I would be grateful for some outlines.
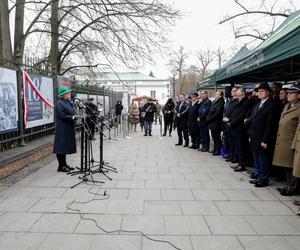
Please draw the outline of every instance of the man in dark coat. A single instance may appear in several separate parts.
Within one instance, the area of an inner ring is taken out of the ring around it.
[[[153,101],[149,100],[145,105],[144,104],[143,111],[146,112],[144,119],[145,125],[144,123],[145,128],[145,132],[144,136],[148,136],[146,135],[152,136],[152,126],[154,119],[154,113],[158,111],[156,111],[156,106]]]
[[[121,102],[122,101],[117,101],[117,104],[115,106],[115,115],[116,113],[118,123],[122,122],[121,121],[121,116],[123,108],[123,106]]]
[[[222,142],[221,141],[221,134],[222,122],[224,107],[224,103],[223,92],[221,91],[216,91],[215,95],[215,99],[212,104],[210,111],[207,117],[208,128],[210,129],[211,133],[214,143],[214,147],[211,153],[214,155],[220,155],[221,151]]]
[[[94,103],[94,98],[89,98],[86,107],[87,118],[86,119],[90,134],[89,137],[90,139],[94,139],[95,127],[97,123],[97,118],[99,113],[98,110],[97,106]]]
[[[60,172],[68,172],[75,169],[67,165],[66,160],[66,154],[71,154],[76,153],[75,125],[75,121],[77,117],[74,106],[74,104],[70,101],[71,97],[71,90],[65,86],[61,86],[58,90],[58,95],[60,99],[56,105],[55,108],[56,121],[56,125],[54,145],[53,153],[56,154],[59,165],[57,171]]]
[[[173,101],[170,97],[164,106],[162,110],[164,117],[164,132],[162,136],[166,136],[167,131],[169,128],[169,137],[170,135],[171,137],[174,114],[175,103]]]
[[[191,137],[191,140],[192,144],[190,147],[190,148],[195,149],[199,149],[200,140],[199,135],[199,131],[197,121],[199,106],[198,99],[198,93],[194,92],[191,96],[191,101],[189,104],[188,126],[188,131]]]
[[[178,138],[178,143],[174,145],[177,145],[175,146],[183,145],[183,136],[185,141],[184,147],[188,147],[189,143],[188,128],[188,120],[189,104],[186,100],[185,96],[181,94],[179,97],[179,101],[175,109],[176,119],[176,123]]]
[[[232,131],[229,125],[229,120],[231,119],[232,115],[233,112],[238,103],[238,100],[236,96],[237,88],[238,87],[233,87],[231,91],[231,98],[228,99],[224,107],[223,120],[224,141],[224,147],[225,149],[228,153],[228,157],[226,157],[226,161],[230,161],[233,163],[237,163],[238,155],[237,148],[235,144],[234,138],[232,134]]]
[[[269,151],[273,149],[275,143],[276,137],[276,127],[278,126],[276,123],[277,114],[276,113],[276,106],[274,102],[271,97],[271,93],[272,91],[267,83],[261,83],[254,89],[258,94],[260,101],[253,109],[253,113],[250,119],[251,124],[250,131],[250,144],[253,154],[254,165],[256,169],[253,170],[257,173],[257,179],[249,181],[250,183],[255,184],[255,187],[264,187],[268,185],[269,169],[271,161]]]
[[[237,89],[236,95],[238,99],[238,103],[233,111],[230,119],[228,119],[228,124],[232,133],[235,143],[237,151],[237,157],[238,163],[234,168],[233,166],[234,171],[239,172],[246,170],[247,161],[247,157],[249,141],[246,128],[244,125],[244,120],[247,114],[251,108],[251,103],[246,96],[246,91],[243,89]]]
[[[200,94],[199,106],[198,111],[198,119],[197,117],[199,131],[202,147],[200,150],[201,152],[205,152],[209,151],[210,140],[209,131],[206,119],[211,107],[212,103],[212,102],[208,97],[208,92],[206,91],[201,91]]]

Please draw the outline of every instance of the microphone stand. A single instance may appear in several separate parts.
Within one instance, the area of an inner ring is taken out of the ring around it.
[[[90,138],[91,138],[91,133],[88,126],[87,125],[85,116],[82,116],[81,119],[81,151],[80,149],[81,155],[81,162],[80,169],[77,171],[73,171],[68,173],[66,173],[71,175],[71,176],[79,174],[83,174],[77,178],[81,179],[81,181],[70,187],[73,188],[85,182],[101,183],[105,183],[102,181],[98,181],[94,180],[93,176],[93,172],[91,170],[91,161],[90,157],[91,157],[92,142]],[[87,178],[90,177],[91,179]]]

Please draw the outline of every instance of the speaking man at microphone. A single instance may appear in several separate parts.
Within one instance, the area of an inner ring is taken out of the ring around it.
[[[58,87],[58,92],[59,100],[55,107],[56,124],[54,146],[53,153],[55,153],[57,157],[58,163],[59,165],[57,171],[60,172],[68,172],[75,169],[71,167],[66,163],[66,155],[76,153],[75,125],[75,120],[78,118],[75,111],[75,107],[71,100],[71,92],[72,90],[65,86]]]

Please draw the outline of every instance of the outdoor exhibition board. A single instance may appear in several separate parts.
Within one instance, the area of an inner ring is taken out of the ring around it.
[[[30,128],[47,124],[54,122],[54,111],[53,107],[54,99],[54,92],[53,79],[39,75],[33,74],[31,73],[29,74],[23,71],[24,96],[25,112],[25,127]]]
[[[16,71],[2,68],[0,68],[0,134],[15,131],[18,129],[18,101],[17,86],[17,82]]]

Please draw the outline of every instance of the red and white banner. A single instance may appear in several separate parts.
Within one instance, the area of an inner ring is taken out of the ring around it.
[[[55,105],[45,98],[36,86],[33,81],[29,75],[26,71],[22,69],[23,75],[23,95],[25,111],[24,116],[25,114],[25,124],[28,128],[27,123],[30,119],[28,104],[28,98],[27,93],[29,93],[29,91],[25,88],[29,87],[31,88],[31,92],[33,92],[37,98],[41,101],[44,106],[45,104],[45,109],[48,108],[53,109]],[[34,124],[29,127],[32,127],[44,124],[42,121],[36,121],[39,120],[43,120],[43,117],[39,117],[41,118],[34,118],[30,121]],[[51,89],[48,90],[53,92],[53,85]],[[37,100],[34,101],[37,102]],[[28,86],[27,84],[28,82]]]

